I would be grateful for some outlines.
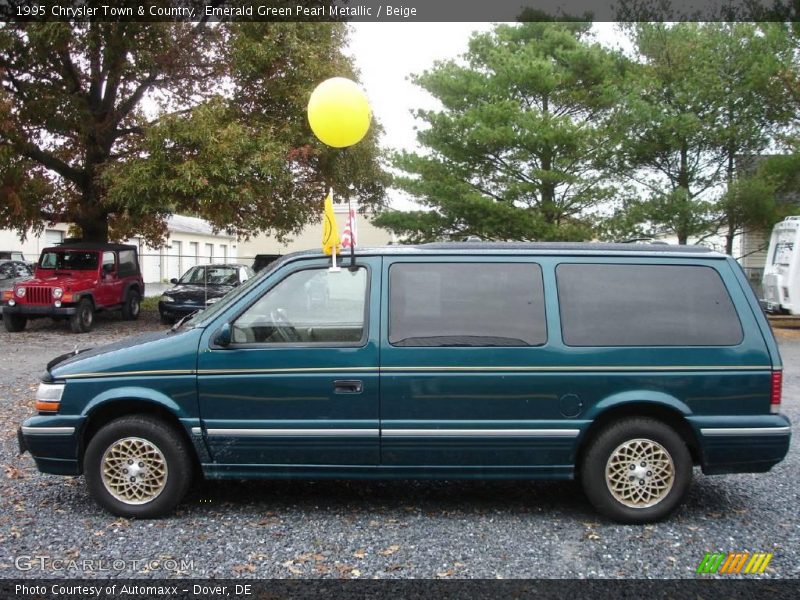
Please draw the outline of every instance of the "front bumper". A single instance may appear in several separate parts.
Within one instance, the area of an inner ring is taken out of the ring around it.
[[[75,305],[56,307],[53,305],[39,305],[17,304],[11,306],[4,304],[1,309],[3,314],[16,314],[28,316],[70,316],[76,313],[76,309]]]
[[[179,318],[198,311],[204,310],[205,306],[194,304],[188,304],[173,302],[166,303],[162,301],[159,301],[158,308],[160,315],[172,318]]]
[[[17,431],[17,435],[20,453],[30,452],[39,470],[44,473],[63,475],[80,475],[82,470],[78,459],[79,453],[79,432],[83,421],[83,417],[69,418],[53,416],[38,416],[27,419]]]

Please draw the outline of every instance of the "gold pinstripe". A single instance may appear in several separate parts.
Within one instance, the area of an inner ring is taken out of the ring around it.
[[[58,379],[100,378],[157,375],[189,375],[264,374],[297,373],[364,372],[501,372],[614,372],[623,371],[627,372],[672,371],[754,371],[777,370],[768,365],[730,366],[688,366],[684,365],[662,366],[651,366],[565,366],[561,367],[541,366],[438,366],[366,367],[325,367],[258,369],[213,369],[187,370],[154,370],[78,373],[59,376]]]

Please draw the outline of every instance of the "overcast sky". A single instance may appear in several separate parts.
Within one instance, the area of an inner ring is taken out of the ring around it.
[[[382,23],[365,22],[351,24],[349,51],[354,58],[361,75],[361,82],[369,98],[373,113],[385,129],[383,143],[386,147],[411,150],[417,147],[414,129],[415,121],[410,112],[413,108],[438,108],[438,103],[428,93],[414,85],[407,79],[410,74],[419,73],[433,66],[435,61],[455,58],[466,51],[470,35],[476,31],[486,31],[492,28],[490,23]],[[616,48],[621,40],[614,23],[596,23],[593,29],[598,42]]]
[[[491,23],[361,23],[351,23],[349,51],[354,58],[361,75],[361,82],[368,96],[373,113],[385,129],[382,144],[385,148],[413,150],[418,149],[414,127],[417,123],[409,111],[420,108],[434,109],[439,107],[438,102],[426,92],[409,81],[408,76],[432,67],[435,61],[456,58],[467,50],[469,37],[473,32],[491,30]],[[614,23],[596,23],[593,28],[597,41],[610,47],[619,47],[621,40]],[[407,208],[412,206],[393,191],[390,195],[392,205],[398,208]]]

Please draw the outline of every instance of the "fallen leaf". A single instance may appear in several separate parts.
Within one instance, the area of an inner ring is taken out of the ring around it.
[[[361,548],[363,549],[359,549],[354,552],[354,556],[360,559],[361,559],[365,558],[366,554],[366,549]]]
[[[297,567],[293,566],[289,566],[288,569],[292,574],[298,575],[303,574],[303,570]]]
[[[350,573],[353,577],[360,577],[361,575],[361,573],[359,569],[355,568],[351,570]]]
[[[7,465],[9,466],[5,466],[5,474],[7,478],[14,479],[20,479],[25,478],[23,474],[20,470],[13,466]]]
[[[386,549],[378,553],[382,556],[389,556],[394,554],[400,549],[400,545],[391,545]]]

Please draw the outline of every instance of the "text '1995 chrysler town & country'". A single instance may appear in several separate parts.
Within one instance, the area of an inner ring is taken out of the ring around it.
[[[131,517],[155,517],[169,512],[181,501],[195,472],[208,479],[305,477],[309,478],[580,479],[588,499],[605,515],[620,522],[645,523],[665,517],[683,501],[696,465],[706,474],[766,472],[785,457],[790,443],[790,421],[780,413],[782,365],[775,339],[744,274],[734,259],[699,247],[628,244],[472,243],[360,249],[336,271],[319,251],[287,255],[207,309],[167,332],[149,334],[51,361],[36,396],[37,415],[26,420],[20,430],[20,447],[31,452],[41,472],[84,476],[92,496],[111,513]]]

